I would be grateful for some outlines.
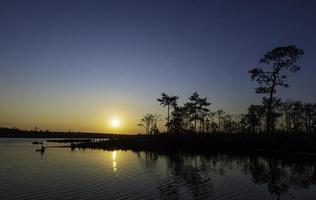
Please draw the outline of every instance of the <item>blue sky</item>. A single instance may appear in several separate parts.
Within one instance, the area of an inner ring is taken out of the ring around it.
[[[315,85],[316,41],[315,33],[316,21],[316,2],[311,0],[283,1],[147,1],[31,1],[1,0],[0,5],[0,112],[0,126],[17,126],[23,128],[31,128],[35,126],[57,130],[111,131],[122,132],[138,132],[137,121],[145,112],[154,112],[164,114],[165,110],[159,106],[155,99],[163,92],[178,95],[185,101],[195,90],[212,101],[211,110],[222,108],[228,112],[237,113],[245,111],[250,103],[259,103],[261,96],[254,93],[255,83],[251,82],[247,71],[258,64],[260,57],[269,50],[278,46],[294,44],[306,52],[300,62],[302,69],[299,73],[289,76],[290,89],[281,89],[278,95],[283,98],[301,99],[305,101],[315,101],[316,95],[313,89]],[[103,122],[115,116],[124,119],[127,126],[121,130],[109,130]]]

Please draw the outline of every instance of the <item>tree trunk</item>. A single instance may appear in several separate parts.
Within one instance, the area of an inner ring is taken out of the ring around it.
[[[272,110],[273,96],[275,88],[276,74],[278,72],[273,72],[273,76],[272,85],[270,88],[271,89],[269,95],[268,108],[267,112],[266,129],[267,133],[271,133],[272,127]]]
[[[305,108],[305,121],[304,119],[305,123],[305,130],[307,134],[309,132],[308,123],[308,112]]]
[[[169,121],[170,111],[170,107],[168,104],[167,109],[168,109],[167,118],[167,132],[169,132],[169,124],[170,126]]]
[[[312,127],[311,122],[311,118],[309,118],[309,133],[312,133]]]
[[[194,122],[194,131],[197,132],[196,130],[197,124],[197,115],[195,113]]]
[[[198,117],[197,112],[197,108],[195,104],[194,110],[195,108],[194,117],[194,131],[197,132],[197,115]]]

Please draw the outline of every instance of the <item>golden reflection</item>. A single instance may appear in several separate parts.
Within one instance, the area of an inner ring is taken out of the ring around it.
[[[113,151],[112,154],[112,163],[113,171],[116,172],[117,170],[116,156],[116,151]]]

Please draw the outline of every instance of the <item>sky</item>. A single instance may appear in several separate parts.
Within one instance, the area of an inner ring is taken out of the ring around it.
[[[104,132],[119,133],[139,133],[144,131],[136,125],[145,113],[157,113],[166,116],[166,111],[156,100],[162,92],[179,96],[181,105],[195,90],[211,102],[210,110],[223,109],[227,112],[236,114],[246,111],[248,105],[261,102],[262,96],[254,93],[255,82],[251,82],[248,70],[258,65],[259,59],[268,51],[275,47],[293,44],[304,50],[305,54],[299,62],[302,67],[301,71],[289,76],[290,88],[278,90],[277,96],[285,99],[289,98],[315,102],[316,98],[315,88],[316,38],[316,0],[267,0],[263,1],[243,0],[238,1],[230,0],[207,1],[199,0],[146,0],[142,1],[134,0],[81,1],[59,0],[51,1],[41,0],[37,1],[27,0],[0,0],[0,127],[17,127],[23,129],[32,129],[36,127],[43,130]],[[111,127],[110,122],[116,118],[120,120],[120,126],[116,128]],[[165,122],[160,122],[161,129]]]

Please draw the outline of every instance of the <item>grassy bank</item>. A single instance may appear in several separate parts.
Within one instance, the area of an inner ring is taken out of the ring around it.
[[[260,134],[213,134],[191,133],[187,133],[185,134],[171,134],[149,135],[138,135],[122,137],[114,137],[107,141],[103,141],[93,142],[94,141],[80,143],[73,146],[73,148],[89,148],[93,149],[116,150],[150,151],[159,151],[161,152],[176,151],[207,152],[212,151],[228,152],[243,151],[261,151],[282,152],[286,153],[291,152],[316,154],[316,137],[312,135],[288,133]]]

